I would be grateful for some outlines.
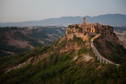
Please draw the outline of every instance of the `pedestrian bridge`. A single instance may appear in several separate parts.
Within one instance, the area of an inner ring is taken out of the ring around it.
[[[99,53],[97,49],[94,45],[93,41],[95,41],[93,40],[97,38],[101,35],[99,34],[97,35],[93,38],[91,40],[91,47],[93,51],[93,53],[94,53],[96,57],[99,62],[108,64],[112,64],[116,66],[120,66],[120,64],[117,64],[113,62],[108,59],[107,59]]]

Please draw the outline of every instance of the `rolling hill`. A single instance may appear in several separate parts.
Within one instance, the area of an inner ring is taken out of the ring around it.
[[[37,46],[44,46],[48,44],[52,43],[56,41],[62,36],[65,34],[65,28],[59,27],[0,27],[0,56],[12,55],[18,53],[23,52],[27,50],[35,48]]]

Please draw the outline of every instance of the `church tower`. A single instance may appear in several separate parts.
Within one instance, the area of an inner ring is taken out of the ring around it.
[[[83,20],[83,24],[86,24],[86,18],[84,16]]]

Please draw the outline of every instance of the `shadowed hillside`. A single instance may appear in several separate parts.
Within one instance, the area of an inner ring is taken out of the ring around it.
[[[32,49],[37,46],[43,46],[54,42],[58,40],[56,39],[58,39],[65,34],[65,28],[59,27],[0,27],[0,56],[11,55],[18,53],[23,52],[27,50]]]

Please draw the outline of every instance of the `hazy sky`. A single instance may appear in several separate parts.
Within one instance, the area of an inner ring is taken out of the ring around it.
[[[95,16],[103,14],[116,14],[114,13],[125,14],[126,16],[126,0],[0,0],[0,22],[8,22],[25,21],[36,20],[40,20],[48,18],[53,18],[67,16],[84,16],[88,15],[91,16]]]

